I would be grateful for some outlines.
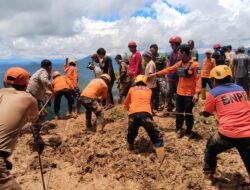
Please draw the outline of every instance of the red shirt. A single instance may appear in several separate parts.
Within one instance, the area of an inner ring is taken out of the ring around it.
[[[233,138],[239,138],[250,137],[250,106],[247,100],[247,96],[243,88],[235,84],[229,83],[217,87],[211,90],[206,96],[206,101],[204,107],[204,111],[211,113],[216,112],[218,117],[219,123],[219,133],[225,136]]]
[[[129,61],[128,72],[128,76],[132,78],[134,78],[138,75],[141,74],[141,65],[142,59],[141,55],[139,51],[136,51],[136,52],[132,54]]]

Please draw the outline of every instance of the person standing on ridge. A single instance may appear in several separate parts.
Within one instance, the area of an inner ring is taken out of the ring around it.
[[[233,60],[235,56],[235,54],[232,50],[232,46],[231,45],[227,45],[226,48],[227,50],[225,54],[226,56],[227,61],[228,59],[228,65],[232,71],[233,69]]]
[[[204,158],[204,165],[203,169],[205,176],[211,179],[216,170],[217,160],[217,155],[235,147],[238,151],[244,163],[250,177],[250,110],[250,106],[248,102],[246,93],[243,88],[235,84],[231,83],[232,77],[232,71],[228,66],[224,65],[220,65],[213,68],[210,74],[210,79],[212,80],[214,88],[207,93],[207,98],[204,107],[203,112],[200,114],[206,117],[212,116],[213,112],[216,112],[219,122],[219,126],[218,131],[213,136],[208,139],[206,146]]]
[[[144,75],[138,75],[135,79],[135,86],[131,87],[126,98],[124,103],[124,107],[128,110],[128,114],[129,120],[127,137],[128,149],[130,151],[134,150],[134,143],[135,139],[138,134],[139,126],[143,126],[151,140],[155,149],[157,154],[157,149],[162,148],[163,148],[163,138],[162,134],[160,130],[157,126],[152,117],[151,100],[152,91],[147,87],[147,77]]]
[[[212,58],[214,58],[216,62],[216,65],[225,65],[226,63],[226,57],[225,53],[222,49],[221,45],[218,43],[217,43],[213,45],[214,53],[212,54]]]
[[[140,53],[137,49],[137,45],[136,42],[132,41],[131,40],[128,44],[128,47],[129,49],[132,54],[130,57],[128,69],[128,76],[132,81],[137,75],[141,74],[142,70],[141,72],[142,64],[141,66],[142,61],[142,57]]]
[[[216,65],[216,62],[214,58],[212,58],[212,51],[210,50],[208,50],[204,53],[206,54],[206,58],[204,58],[202,66],[201,74],[202,80],[202,99],[205,99],[206,97],[206,87],[208,83],[209,86],[211,90],[213,87],[211,82],[209,78],[210,72]]]
[[[189,40],[188,43],[188,45],[191,50],[191,55],[193,60],[199,62],[199,56],[198,51],[195,47],[194,41],[193,40]]]
[[[52,69],[52,64],[50,60],[48,60],[46,59],[41,62],[41,68],[34,73],[31,77],[30,80],[32,82],[28,84],[27,91],[28,92],[37,100],[39,110],[43,107],[45,103],[44,99],[46,96],[47,93],[50,97],[51,100],[53,95],[54,97],[54,90],[50,82],[50,77]],[[43,116],[39,116],[40,120],[44,120],[46,118]]]
[[[147,87],[152,90],[151,103],[152,113],[155,114],[155,110],[157,110],[156,101],[156,92],[157,88],[156,80],[156,76],[152,76],[154,77],[148,78],[147,85]],[[147,77],[151,74],[156,72],[156,66],[153,60],[152,59],[152,53],[147,51],[143,53],[143,58],[146,63],[145,74],[146,78]]]
[[[117,81],[117,86],[119,90],[119,96],[117,102],[117,104],[121,104],[123,97],[125,97],[126,98],[128,91],[130,87],[130,81],[127,75],[127,67],[128,67],[126,63],[122,60],[122,57],[119,53],[115,58],[116,61],[119,66],[119,79]]]
[[[70,58],[67,64],[67,60],[65,64],[64,63],[64,67],[63,69],[65,73],[67,78],[69,78],[74,88],[73,89],[73,96],[75,100],[76,98],[76,102],[79,96],[80,92],[80,91],[78,87],[78,73],[77,62],[75,58],[72,58],[71,60]]]
[[[60,109],[61,99],[63,95],[67,100],[68,104],[68,112],[69,116],[72,116],[72,105],[73,99],[72,94],[72,90],[74,87],[71,82],[67,77],[61,75],[60,72],[56,71],[54,71],[52,77],[53,75],[53,79],[51,83],[53,88],[54,88],[55,93],[54,106],[54,110],[56,117],[56,119],[60,119]]]
[[[166,100],[166,93],[167,89],[166,78],[165,76],[160,76],[162,77],[157,77],[157,84],[155,98],[156,107],[158,111],[164,109]],[[150,51],[152,55],[152,59],[155,63],[156,67],[156,71],[158,71],[162,70],[166,68],[167,60],[167,55],[164,56],[159,54],[158,52],[158,48],[157,44],[152,44],[150,47]]]
[[[233,70],[235,81],[236,84],[243,87],[245,90],[247,94],[248,99],[249,98],[249,94],[248,83],[249,83],[248,76],[250,61],[249,57],[245,53],[245,49],[243,46],[238,48],[238,55],[237,53],[233,60],[233,66],[234,70]]]
[[[191,138],[194,136],[192,130],[194,122],[194,118],[192,112],[193,107],[198,100],[201,89],[200,67],[198,62],[194,61],[191,57],[191,52],[189,47],[186,43],[179,46],[179,56],[181,60],[174,65],[158,72],[150,75],[151,78],[156,75],[159,76],[175,72],[177,72],[179,78],[178,83],[177,89],[176,108],[177,115],[176,116],[176,127],[177,137],[180,138],[184,135],[183,126],[184,120],[185,118],[185,123],[187,128],[185,132],[188,137]]]
[[[104,113],[103,108],[101,102],[102,101],[106,99],[108,95],[108,88],[109,84],[111,81],[111,77],[107,74],[104,74],[100,75],[100,78],[91,80],[88,85],[84,88],[79,99],[79,103],[85,107],[86,111],[86,128],[90,130],[93,130],[91,119],[92,117],[92,112],[94,112],[96,116],[96,125],[102,134],[103,133],[105,124],[104,119]]]
[[[14,150],[19,136],[25,123],[29,122],[33,123],[32,127],[32,131],[34,140],[35,150],[40,154],[42,154],[44,147],[44,143],[40,135],[40,125],[35,124],[38,117],[38,107],[36,99],[29,93],[25,92],[28,84],[30,76],[28,72],[22,68],[18,67],[12,67],[5,72],[4,79],[4,88],[0,89],[0,142],[0,190],[20,190],[22,189],[15,179],[10,173],[10,171],[12,168],[12,163],[8,159]]]
[[[172,112],[174,108],[173,97],[174,99],[174,94],[176,94],[177,85],[178,79],[177,73],[175,72],[174,72],[167,75],[167,95],[166,93],[167,101],[167,110],[168,112]],[[178,55],[178,51],[180,44],[181,46],[182,39],[178,36],[174,36],[176,37],[171,37],[169,40],[170,45],[173,51],[171,52],[169,61],[167,65],[167,67],[170,67],[174,65],[180,60]]]
[[[109,83],[109,91],[106,103],[105,109],[108,109],[113,107],[114,105],[114,101],[112,92],[112,88],[116,79],[113,67],[112,60],[109,56],[106,56],[106,50],[103,48],[99,48],[97,51],[97,53],[99,60],[100,67],[102,71],[102,74],[107,74],[111,77],[111,81]]]
[[[94,76],[94,78],[99,78],[101,74],[101,70],[99,66],[95,65],[95,64],[90,62],[87,66],[87,68],[93,72]]]

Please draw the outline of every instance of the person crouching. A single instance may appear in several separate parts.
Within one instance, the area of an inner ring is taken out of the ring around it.
[[[154,121],[153,122],[151,107],[151,101],[152,91],[147,86],[147,77],[144,75],[138,75],[135,79],[135,86],[131,87],[125,100],[124,107],[129,111],[128,115],[129,115],[128,133],[127,135],[128,149],[133,151],[134,147],[134,143],[135,139],[138,134],[139,126],[143,126],[150,138],[155,148],[162,147],[163,147],[163,137],[159,129]]]
[[[55,94],[54,107],[55,119],[60,119],[60,111],[61,99],[63,95],[67,100],[68,104],[68,112],[69,116],[72,116],[72,107],[73,103],[72,90],[74,87],[71,82],[70,79],[60,74],[60,72],[56,71],[55,71],[52,76],[53,76],[52,87],[54,88]]]
[[[79,99],[79,104],[83,105],[85,107],[86,111],[86,128],[90,130],[94,130],[91,121],[92,112],[94,112],[96,116],[96,125],[99,130],[100,128],[100,132],[103,133],[104,131],[104,125],[105,127],[104,118],[103,108],[100,102],[106,99],[108,95],[108,86],[111,80],[111,77],[107,74],[103,74],[99,76],[101,77],[100,78],[91,80],[88,85],[84,88]]]
[[[247,100],[247,95],[242,87],[232,83],[232,71],[228,66],[224,65],[220,65],[213,68],[210,73],[210,78],[212,81],[214,88],[207,93],[207,96],[203,111],[201,114],[206,117],[211,116],[214,111],[217,115],[219,122],[219,126],[218,131],[213,136],[208,139],[205,152],[204,161],[204,166],[203,168],[205,176],[212,179],[214,173],[215,173],[217,162],[217,155],[235,147],[238,151],[250,177],[250,106]]]

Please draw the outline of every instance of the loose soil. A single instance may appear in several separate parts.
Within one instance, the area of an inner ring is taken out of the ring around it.
[[[205,145],[207,140],[216,130],[218,126],[215,116],[208,119],[198,116],[201,105],[199,102],[194,111],[196,120],[194,130],[196,134],[192,140],[185,137],[178,139],[175,132],[175,118],[170,116],[168,117],[154,117],[155,121],[161,129],[164,135],[166,158],[161,167],[150,141],[143,128],[140,129],[135,145],[135,151],[129,152],[126,145],[127,123],[127,114],[121,105],[105,112],[106,123],[105,133],[87,131],[85,127],[85,113],[80,114],[76,119],[72,118],[68,119],[46,122],[43,127],[42,136],[47,144],[51,145],[46,147],[42,155],[42,160],[44,176],[47,190],[108,190],[112,189],[119,190],[179,190],[193,189],[197,190],[218,189],[250,189],[250,181],[244,166],[237,151],[234,149],[218,155],[218,165],[216,173],[215,180],[212,182],[204,178],[202,170]],[[42,190],[41,178],[37,153],[31,149],[32,139],[31,135],[27,134],[19,138],[16,148],[10,160],[13,162],[13,168],[11,172],[24,190]]]

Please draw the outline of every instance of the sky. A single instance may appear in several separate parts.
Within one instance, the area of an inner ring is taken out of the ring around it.
[[[201,53],[206,49],[211,49],[213,44],[219,42],[223,45],[231,44],[234,49],[242,45],[250,48],[250,37],[249,33],[250,15],[250,0],[107,0],[103,1],[93,0],[10,0],[6,1],[0,1],[0,59],[20,59],[59,58],[70,57],[81,58],[95,53],[98,48],[102,47],[106,49],[108,55],[114,55],[120,53],[128,52],[127,43],[132,40],[137,42],[139,51],[147,51],[149,47],[152,43],[157,43],[161,52],[167,52],[171,51],[168,40],[172,36],[180,35],[184,43],[193,38],[198,49]]]

